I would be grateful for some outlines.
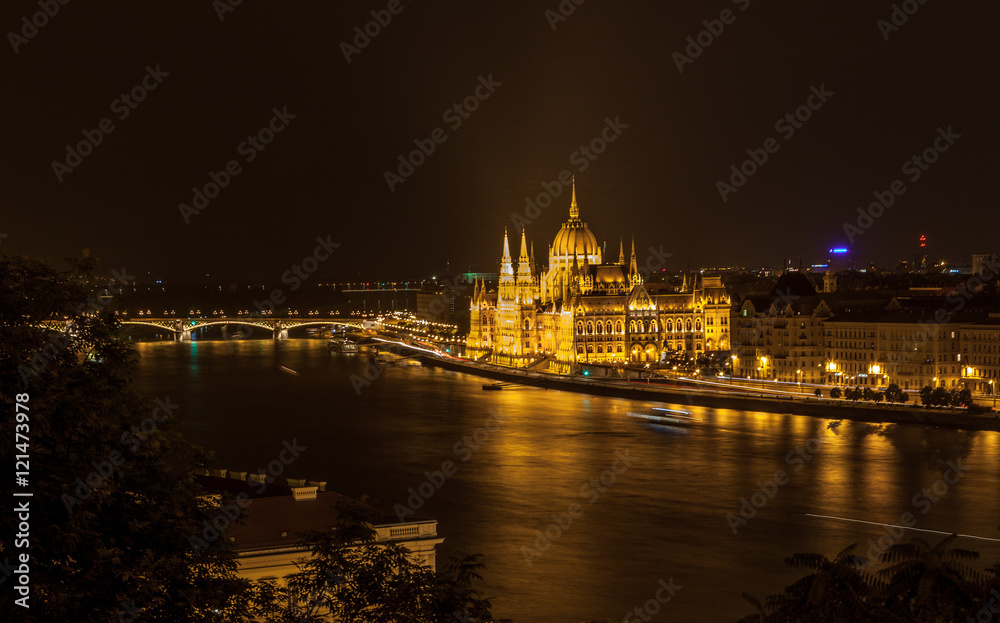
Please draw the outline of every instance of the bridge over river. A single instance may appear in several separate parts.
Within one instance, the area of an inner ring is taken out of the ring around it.
[[[262,329],[270,332],[274,340],[288,338],[288,330],[303,327],[347,327],[360,330],[364,328],[361,320],[340,318],[292,317],[271,318],[238,316],[238,317],[189,318],[155,318],[151,317],[131,318],[121,321],[124,326],[148,326],[172,333],[177,341],[190,340],[193,332],[205,328],[215,326],[228,326],[247,327],[252,331]],[[65,323],[52,321],[46,324],[57,326]]]

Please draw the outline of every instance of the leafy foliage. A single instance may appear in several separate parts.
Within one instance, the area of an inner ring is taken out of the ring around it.
[[[96,260],[84,257],[62,273],[38,262],[0,255],[0,400],[6,413],[13,413],[16,395],[28,394],[31,478],[30,610],[16,606],[14,590],[0,590],[0,610],[19,613],[21,621],[239,623],[249,621],[319,621],[323,610],[336,613],[340,621],[402,622],[493,621],[490,602],[471,587],[483,566],[477,556],[457,556],[441,574],[411,562],[399,544],[376,543],[365,505],[346,506],[335,531],[308,535],[307,543],[315,554],[285,586],[239,579],[234,544],[209,527],[233,512],[227,500],[207,498],[189,475],[208,465],[211,456],[185,440],[176,429],[172,413],[184,405],[173,405],[166,396],[153,403],[130,387],[138,354],[118,336],[119,324],[109,305],[96,294],[109,283],[95,277]],[[17,513],[0,513],[0,560],[16,561]],[[1,418],[0,439],[14,439],[15,418]],[[13,465],[13,443],[0,445],[0,458]]]
[[[909,397],[907,393],[900,388],[898,384],[893,383],[888,385],[885,391],[885,398],[888,402],[895,403],[906,403]]]
[[[404,547],[395,543],[376,542],[376,535],[371,522],[375,520],[371,509],[359,502],[345,501],[338,504],[338,524],[333,531],[308,533],[303,538],[314,556],[300,564],[300,572],[290,575],[285,586],[264,582],[258,588],[262,597],[261,620],[267,623],[313,622],[328,621],[330,616],[343,623],[420,623],[493,622],[491,600],[482,596],[472,585],[482,579],[478,572],[484,568],[477,555],[454,555],[443,572],[435,572],[410,560]]]
[[[955,548],[956,535],[950,535],[933,546],[922,539],[916,538],[909,542],[894,544],[880,558],[890,566],[880,571],[879,576],[886,582],[881,597],[883,604],[888,610],[909,612],[918,620],[960,620],[964,613],[977,609],[982,598],[985,576],[967,564],[979,558],[978,552]]]
[[[20,609],[11,602],[19,595],[11,590],[0,591],[0,609],[37,621],[109,621],[124,615],[144,621],[240,621],[247,613],[240,597],[247,584],[237,578],[235,556],[228,541],[219,539],[196,555],[187,541],[218,513],[216,504],[198,499],[201,492],[188,475],[207,460],[203,452],[183,439],[175,428],[168,398],[158,407],[129,386],[138,355],[118,337],[118,321],[95,294],[106,284],[95,277],[96,259],[71,260],[69,270],[59,272],[39,262],[0,255],[0,395],[5,413],[13,413],[16,394],[28,394],[31,510],[30,555],[31,580],[30,609]],[[21,554],[11,539],[17,531],[15,512],[0,514],[0,560]],[[14,418],[1,418],[0,438],[14,440]],[[12,465],[13,443],[0,446],[0,456]]]
[[[961,389],[955,388],[950,391],[941,386],[934,388],[925,385],[920,391],[921,404],[930,407],[937,406],[972,407],[974,403],[971,391],[965,388]]]
[[[855,544],[846,548],[831,561],[821,554],[797,554],[785,560],[789,566],[806,569],[809,573],[785,588],[783,592],[761,600],[745,593],[740,596],[754,608],[754,612],[741,619],[739,623],[785,623],[789,621],[816,622],[850,621],[854,623],[898,622],[919,623],[942,623],[974,619],[989,600],[1000,576],[1000,562],[987,573],[980,573],[968,563],[978,558],[978,553],[955,547],[956,535],[950,535],[932,546],[921,538],[891,545],[879,558],[882,568],[874,573],[866,571],[869,560],[854,554]]]

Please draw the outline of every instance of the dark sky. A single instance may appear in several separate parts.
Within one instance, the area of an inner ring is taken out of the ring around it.
[[[447,265],[495,270],[504,228],[562,169],[577,172],[581,215],[610,247],[634,234],[642,257],[650,245],[674,254],[667,267],[777,264],[787,258],[824,261],[826,248],[847,242],[843,225],[899,178],[908,189],[853,242],[856,258],[889,264],[913,255],[919,234],[929,235],[931,255],[966,263],[974,249],[995,251],[998,226],[998,4],[992,1],[903,3],[917,11],[885,39],[878,22],[892,18],[893,2],[879,0],[795,1],[585,1],[553,30],[545,12],[558,9],[559,1],[459,2],[401,1],[402,11],[348,63],[341,47],[388,2],[244,2],[220,19],[212,2],[70,2],[26,40],[11,44],[39,4],[21,0],[4,2],[0,21],[6,40],[0,59],[5,85],[0,103],[3,251],[56,260],[88,248],[110,266],[177,282],[205,274],[272,282],[313,251],[317,235],[342,244],[319,270],[336,278],[403,279],[438,273]],[[178,207],[232,159],[242,167],[226,188],[186,225]],[[439,127],[447,139],[392,193],[383,175]],[[716,185],[770,137],[779,146],[764,165],[724,202]],[[115,128],[60,182],[52,165],[106,117]],[[527,227],[541,257],[567,214],[568,190]],[[728,8],[735,18],[681,73],[672,56]],[[250,163],[238,146],[284,107],[296,117]],[[601,134],[607,117],[629,126],[581,173],[571,154]],[[961,136],[913,183],[902,164],[934,144],[940,127]],[[832,94],[790,138],[774,124],[823,85]],[[456,129],[442,115],[490,76],[499,84]],[[149,65],[169,74],[123,119],[118,97],[141,83]]]

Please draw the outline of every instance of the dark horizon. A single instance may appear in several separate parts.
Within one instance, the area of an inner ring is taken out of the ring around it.
[[[312,254],[318,237],[340,244],[317,271],[339,281],[400,275],[413,278],[473,266],[490,273],[499,260],[504,226],[512,232],[526,220],[539,264],[569,210],[568,186],[533,219],[525,206],[565,171],[575,174],[581,217],[616,258],[619,238],[635,238],[640,261],[651,247],[669,252],[668,270],[705,266],[780,266],[787,260],[822,263],[827,249],[851,243],[845,224],[861,225],[851,245],[858,261],[891,266],[916,254],[918,236],[927,234],[929,258],[968,264],[974,251],[995,252],[998,191],[994,184],[998,86],[989,76],[998,59],[993,30],[1000,12],[996,5],[858,1],[829,6],[771,5],[745,0],[669,5],[585,2],[557,20],[558,1],[439,8],[405,1],[366,46],[350,49],[358,32],[391,4],[350,2],[339,5],[256,6],[244,3],[218,14],[225,1],[186,7],[163,2],[114,7],[67,4],[25,38],[24,21],[40,11],[37,1],[8,3],[0,14],[9,36],[3,62],[13,83],[4,101],[5,175],[8,197],[1,250],[56,261],[89,248],[105,264],[177,283],[197,281],[206,273],[248,282],[277,282],[283,272]],[[720,189],[719,182],[733,183],[731,166],[766,156],[739,188]],[[199,211],[181,210],[213,179],[226,186]],[[65,148],[85,139],[84,131],[101,138],[90,154],[69,160]],[[892,204],[865,229],[857,209],[877,200]],[[688,37],[722,27],[697,56]],[[591,160],[579,150],[603,133],[607,148]],[[936,143],[934,164],[904,164]],[[406,178],[398,160],[423,146]],[[142,103],[120,98],[145,81]],[[797,110],[809,118],[798,126],[782,117]],[[269,126],[271,141],[248,140]],[[896,179],[906,192],[890,193]]]

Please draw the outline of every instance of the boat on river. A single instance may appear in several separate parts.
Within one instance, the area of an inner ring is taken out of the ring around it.
[[[646,414],[630,412],[627,414],[631,417],[648,421],[651,423],[675,426],[691,426],[703,421],[699,418],[693,417],[691,412],[664,408],[652,408],[660,413],[655,414]]]
[[[335,337],[328,342],[328,346],[331,351],[345,353],[357,353],[359,349],[357,342],[356,342],[345,337]]]

